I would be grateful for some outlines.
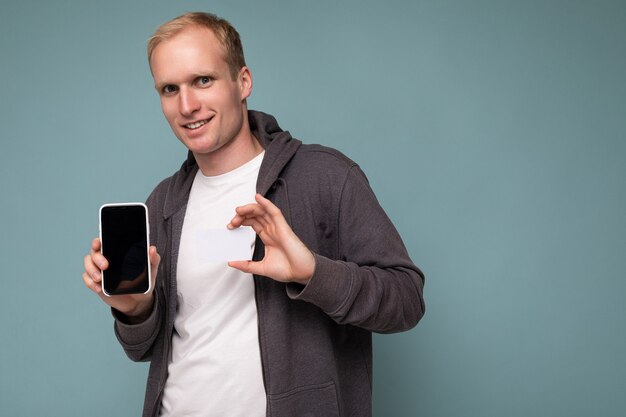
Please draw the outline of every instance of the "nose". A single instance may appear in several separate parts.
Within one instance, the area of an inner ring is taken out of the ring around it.
[[[179,103],[180,113],[185,116],[189,116],[191,115],[200,108],[200,102],[193,91],[185,89],[181,89],[179,93]]]

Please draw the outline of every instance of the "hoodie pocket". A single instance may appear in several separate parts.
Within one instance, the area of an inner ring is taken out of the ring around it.
[[[274,417],[340,417],[336,391],[334,381],[329,383],[300,387],[284,393],[278,394],[271,394],[268,396],[269,416]]]

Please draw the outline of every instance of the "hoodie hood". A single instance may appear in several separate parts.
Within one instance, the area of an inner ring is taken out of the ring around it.
[[[265,150],[265,155],[259,173],[257,184],[257,192],[264,196],[279,176],[281,171],[294,155],[302,143],[298,140],[292,137],[288,131],[283,131],[279,126],[275,118],[268,114],[256,111],[249,111],[248,114],[250,127],[253,134],[259,141]]]

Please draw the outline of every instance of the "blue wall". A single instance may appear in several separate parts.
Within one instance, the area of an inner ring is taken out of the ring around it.
[[[227,18],[240,30],[255,81],[250,107],[275,114],[282,126],[301,139],[337,147],[362,165],[384,207],[397,225],[415,261],[427,273],[427,315],[417,328],[407,333],[375,337],[374,416],[473,417],[498,416],[621,416],[626,408],[625,252],[626,246],[626,1],[461,1],[267,1],[3,1],[0,6],[0,179],[2,189],[0,251],[2,270],[0,296],[0,416],[139,416],[147,366],[128,361],[114,339],[109,311],[81,284],[82,258],[97,230],[97,209],[104,201],[143,200],[155,184],[178,167],[185,153],[163,119],[145,60],[145,40],[159,23],[188,10],[210,10]],[[103,183],[100,169],[116,158],[121,168]]]

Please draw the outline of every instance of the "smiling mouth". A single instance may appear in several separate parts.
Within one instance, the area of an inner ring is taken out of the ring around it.
[[[192,130],[198,129],[204,125],[209,122],[209,119],[207,119],[199,121],[184,125],[185,128]]]

